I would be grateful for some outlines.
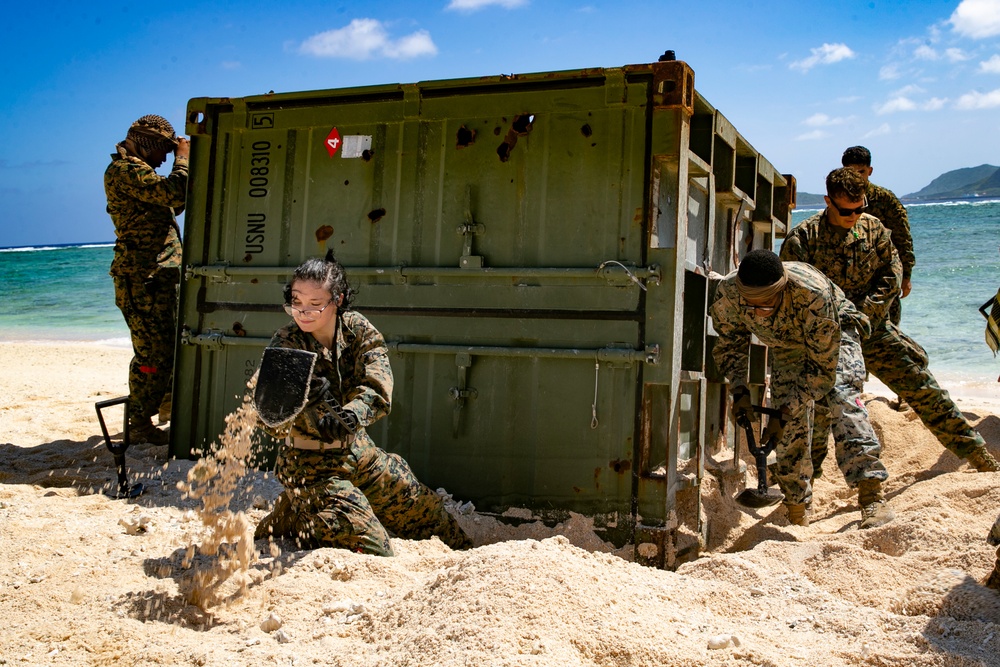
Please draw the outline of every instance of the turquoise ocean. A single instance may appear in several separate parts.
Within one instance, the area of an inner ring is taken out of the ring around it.
[[[957,395],[1000,396],[1000,358],[995,358],[984,341],[985,321],[978,308],[1000,289],[1000,200],[918,204],[907,207],[918,261],[912,275],[913,291],[903,302],[902,328],[927,349],[934,374],[943,385]],[[108,270],[112,257],[112,244],[97,243],[65,246],[43,246],[0,249],[0,341],[76,341],[130,348],[127,328],[114,303],[113,285]],[[812,210],[796,210],[792,216],[795,224],[816,213]]]

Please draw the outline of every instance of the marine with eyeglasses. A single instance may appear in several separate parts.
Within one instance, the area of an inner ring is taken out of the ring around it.
[[[983,438],[965,418],[946,390],[941,388],[929,370],[927,352],[890,320],[891,303],[897,298],[902,278],[902,265],[889,233],[878,219],[866,213],[866,183],[860,175],[847,167],[830,171],[826,179],[826,209],[804,221],[789,232],[781,247],[780,256],[783,261],[798,261],[812,264],[842,289],[847,296],[871,321],[872,333],[861,341],[866,368],[911,407],[943,446],[981,472],[1000,471],[1000,465],[987,449]],[[812,456],[814,471],[820,471],[825,454],[830,417],[824,410],[816,409]]]

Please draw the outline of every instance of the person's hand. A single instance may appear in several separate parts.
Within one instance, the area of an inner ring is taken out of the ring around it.
[[[901,287],[901,294],[900,298],[904,298],[908,296],[912,288],[911,278],[906,278],[902,280]]]
[[[190,141],[185,137],[178,137],[177,146],[175,149],[175,158],[188,158],[190,154]]]
[[[310,380],[306,406],[311,406],[315,405],[326,398],[328,392],[330,387],[330,382],[324,377],[313,375]]]
[[[783,435],[787,421],[787,416],[783,414],[779,417],[770,417],[767,424],[761,434],[761,442],[765,444],[772,442],[776,444],[780,441]]]
[[[750,390],[745,386],[742,385],[735,388],[732,393],[733,402],[732,411],[735,421],[740,427],[745,427],[751,424],[752,420],[752,404]]]
[[[345,440],[350,435],[354,434],[358,427],[357,417],[351,412],[347,411],[342,408],[332,408],[318,420],[317,426],[323,440],[329,442],[340,440]]]

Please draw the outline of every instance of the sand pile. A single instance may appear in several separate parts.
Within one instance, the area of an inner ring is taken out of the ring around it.
[[[907,665],[1000,665],[1000,595],[981,586],[995,559],[985,538],[1000,508],[1000,475],[975,473],[941,447],[910,413],[893,410],[888,399],[869,395],[868,404],[883,440],[890,478],[885,487],[898,519],[882,528],[859,532],[855,497],[830,459],[817,485],[813,523],[806,528],[786,526],[780,508],[751,513],[740,509],[714,478],[706,478],[704,497],[710,537],[703,557],[668,573],[635,564],[596,537],[585,517],[576,516],[554,528],[528,520],[515,527],[481,515],[460,498],[451,503],[478,546],[469,552],[454,552],[438,541],[393,541],[396,558],[377,558],[334,549],[265,551],[253,559],[228,546],[264,515],[281,487],[265,474],[249,470],[216,515],[241,525],[223,539],[206,534],[204,499],[178,489],[201,476],[190,461],[165,461],[165,447],[135,446],[128,450],[129,473],[148,488],[136,501],[113,500],[101,492],[115,488],[113,461],[100,438],[92,403],[122,394],[129,352],[78,345],[39,350],[9,343],[0,349],[0,579],[0,664],[50,665],[607,665]],[[995,453],[1000,452],[1000,406],[982,402],[964,407]],[[192,603],[192,574],[228,559],[231,574],[211,581],[211,604]],[[41,381],[57,367],[74,377],[56,387]],[[192,543],[207,549],[191,557]]]

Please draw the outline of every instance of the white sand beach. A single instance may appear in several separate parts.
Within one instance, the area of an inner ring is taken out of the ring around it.
[[[942,447],[910,411],[897,412],[888,393],[874,386],[866,398],[891,476],[885,488],[898,518],[884,527],[859,532],[856,498],[830,459],[816,485],[812,524],[789,528],[780,508],[745,512],[708,475],[703,494],[710,531],[701,557],[671,573],[634,564],[596,536],[583,516],[552,528],[528,520],[515,528],[469,510],[458,517],[478,546],[456,553],[438,541],[392,541],[397,557],[381,558],[332,549],[257,553],[241,592],[235,577],[219,588],[220,604],[204,609],[188,603],[192,572],[184,566],[187,549],[204,535],[196,504],[177,489],[195,463],[166,460],[166,447],[132,446],[126,457],[131,478],[146,485],[146,493],[133,501],[115,500],[104,493],[116,483],[113,461],[100,433],[93,403],[125,394],[129,350],[89,344],[0,343],[0,665],[322,665],[493,666],[798,665],[945,666],[1000,665],[1000,594],[981,586],[996,558],[985,538],[1000,509],[1000,473],[976,473]],[[960,406],[996,454],[1000,456],[1000,398],[955,395]],[[232,506],[256,523],[281,487],[264,473],[250,473]]]

